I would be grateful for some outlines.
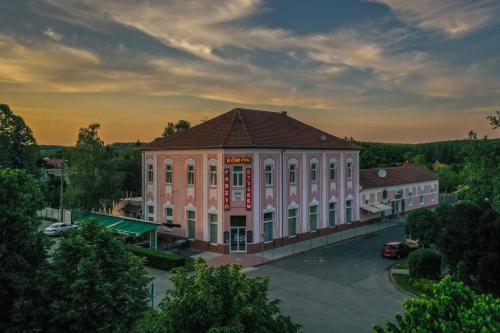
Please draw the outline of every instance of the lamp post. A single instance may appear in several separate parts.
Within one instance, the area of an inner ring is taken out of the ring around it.
[[[64,200],[63,202],[64,182],[64,169],[66,160],[63,159],[61,169],[61,174],[60,193],[60,208],[59,206],[60,212],[59,210],[60,216],[60,221],[63,222],[64,222],[64,213],[63,206]]]

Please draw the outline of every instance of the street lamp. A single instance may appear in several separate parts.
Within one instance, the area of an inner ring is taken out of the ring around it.
[[[63,222],[64,222],[64,217],[63,202],[63,197],[64,179],[64,173],[65,163],[68,161],[63,159],[61,167],[61,174],[60,193],[60,208],[59,206],[60,212],[60,221]]]

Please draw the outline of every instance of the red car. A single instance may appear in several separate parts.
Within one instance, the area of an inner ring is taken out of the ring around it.
[[[381,256],[384,257],[396,258],[399,259],[408,255],[411,250],[409,246],[405,244],[406,243],[391,241],[393,242],[388,242],[383,245],[381,249]]]

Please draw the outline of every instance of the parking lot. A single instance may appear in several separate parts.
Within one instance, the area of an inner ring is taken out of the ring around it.
[[[404,238],[403,228],[399,227],[359,239],[314,250],[260,266],[247,274],[254,276],[271,276],[271,298],[280,298],[282,310],[295,321],[302,324],[305,332],[373,332],[370,326],[374,323],[382,323],[388,319],[393,319],[396,312],[402,310],[402,303],[407,296],[391,284],[388,275],[388,268],[397,261],[381,258],[379,253],[383,242],[390,240],[400,240]]]

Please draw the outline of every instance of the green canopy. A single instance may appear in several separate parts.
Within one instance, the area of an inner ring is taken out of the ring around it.
[[[150,232],[155,231],[159,224],[118,216],[113,216],[104,214],[96,213],[91,213],[84,216],[76,221],[77,224],[87,221],[94,220],[98,224],[111,229],[115,230],[120,233],[138,236],[142,234]]]

